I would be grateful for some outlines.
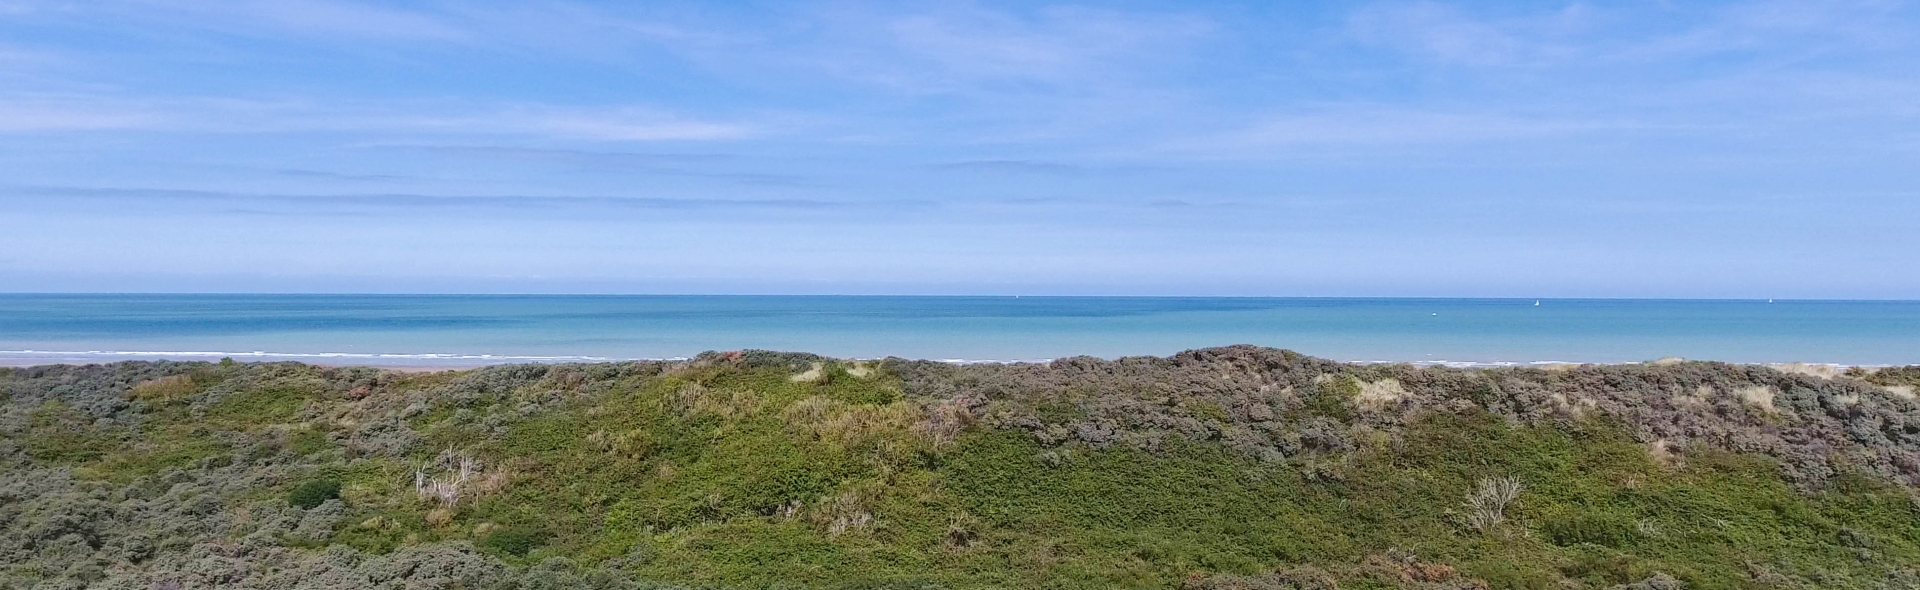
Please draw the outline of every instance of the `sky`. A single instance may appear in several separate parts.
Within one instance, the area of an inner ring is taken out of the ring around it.
[[[996,2],[460,2],[0,0],[0,292],[689,293],[1822,298],[1920,298],[1920,9],[1912,2]]]

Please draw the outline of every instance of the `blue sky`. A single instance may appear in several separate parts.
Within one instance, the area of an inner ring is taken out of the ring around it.
[[[0,2],[0,291],[841,293],[1920,298],[1920,9],[1908,2],[1387,3],[566,3],[261,1],[255,2]]]

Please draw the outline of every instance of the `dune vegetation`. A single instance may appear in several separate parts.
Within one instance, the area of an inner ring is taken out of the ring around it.
[[[290,364],[140,362],[0,369],[0,588],[1416,588],[1920,588],[1920,367],[1830,374],[1704,362],[1477,370],[1337,363],[1276,349],[1229,346],[1160,358],[1066,359],[1044,364],[956,365],[897,359],[858,361],[757,351],[706,354],[691,361],[509,366],[425,373]]]

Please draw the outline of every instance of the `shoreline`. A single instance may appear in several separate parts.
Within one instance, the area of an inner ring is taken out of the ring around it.
[[[1811,564],[1819,580],[1871,580],[1872,567],[1920,563],[1909,508],[1920,481],[1920,445],[1902,425],[1920,424],[1920,365],[1818,377],[1755,366],[1660,359],[1646,364],[1479,370],[1352,364],[1246,344],[1119,360],[1078,358],[1028,365],[943,365],[932,361],[864,362],[774,351],[708,352],[689,362],[511,366],[425,374],[280,363],[126,363],[0,371],[3,467],[21,530],[97,530],[98,546],[67,537],[71,550],[29,552],[46,571],[85,572],[86,560],[120,559],[128,548],[158,548],[126,571],[166,581],[188,576],[281,588],[289,578],[392,581],[394,571],[426,571],[416,585],[445,585],[444,571],[532,572],[527,579],[554,586],[550,557],[606,553],[604,580],[698,581],[688,568],[738,568],[742,586],[767,587],[822,574],[820,557],[876,560],[898,570],[825,570],[836,587],[952,574],[956,586],[1140,586],[1205,589],[1300,586],[1195,578],[1198,555],[1234,555],[1236,571],[1308,572],[1317,586],[1397,585],[1418,572],[1469,572],[1430,587],[1482,588],[1473,571],[1515,572],[1570,588],[1588,583],[1560,564],[1629,554],[1648,571],[1722,572],[1698,585],[1739,587],[1751,570],[1725,563],[1753,555]],[[1013,577],[1026,558],[1057,546],[1120,548],[1072,555],[1113,574],[1096,581]],[[1496,493],[1525,507],[1500,521],[1463,521]],[[256,552],[208,562],[239,535]],[[1458,563],[1411,569],[1413,551]],[[283,577],[246,579],[259,557]],[[307,567],[366,567],[360,579]],[[154,579],[125,577],[122,587],[159,587]],[[1331,578],[1356,563],[1384,569]],[[1831,366],[1782,366],[1832,374]]]
[[[1742,363],[1803,362],[1842,365],[1920,365],[1920,302],[1807,302],[1777,305],[1714,301],[1498,301],[1463,299],[1272,299],[1146,298],[1029,300],[928,297],[903,299],[715,298],[470,299],[402,296],[369,299],[262,296],[238,303],[214,299],[131,296],[104,299],[68,298],[0,306],[0,364],[87,363],[132,359],[283,361],[380,366],[482,366],[505,363],[613,362],[691,357],[708,350],[759,349],[814,352],[853,360],[898,356],[957,364],[1042,362],[1067,357],[1165,356],[1181,351],[1239,343],[1282,347],[1323,358],[1370,364],[1403,362],[1464,368],[1542,366],[1560,363],[1632,363],[1672,356]]]
[[[694,357],[625,358],[576,355],[490,355],[422,354],[228,352],[126,351],[19,351],[0,351],[0,367],[13,368],[59,365],[91,365],[138,361],[215,362],[227,359],[245,363],[295,362],[316,366],[336,368],[362,367],[404,372],[432,372],[468,370],[515,364],[580,364],[687,361]],[[1742,362],[1663,357],[1644,361],[1577,361],[1569,360],[1489,361],[1329,359],[1352,365],[1402,365],[1464,369],[1533,368],[1552,370],[1578,367],[1646,364],[1653,365],[1692,361],[1721,362],[1737,365],[1762,366],[1784,371],[1823,377],[1839,376],[1852,369],[1874,369],[1906,365],[1892,364],[1794,361],[1774,362]],[[1042,364],[1053,362],[1057,358],[1013,359],[970,359],[938,358],[925,360],[953,365]],[[875,361],[881,358],[848,357],[840,360]]]

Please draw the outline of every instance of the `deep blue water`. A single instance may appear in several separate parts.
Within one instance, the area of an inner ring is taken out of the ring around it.
[[[1555,300],[1465,299],[1052,297],[217,295],[46,295],[0,294],[0,363],[101,361],[131,358],[218,359],[290,359],[342,364],[451,365],[533,360],[585,360],[689,357],[702,351],[753,348],[805,351],[844,357],[894,356],[963,360],[1030,360],[1073,356],[1165,355],[1184,349],[1242,343],[1279,347],[1340,360],[1489,363],[1642,361],[1668,356],[1741,362],[1920,363],[1920,301]]]

